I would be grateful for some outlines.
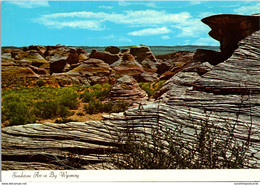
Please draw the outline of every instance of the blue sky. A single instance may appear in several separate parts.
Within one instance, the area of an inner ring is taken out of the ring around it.
[[[218,45],[220,44],[208,35],[210,28],[199,20],[210,15],[223,13],[248,15],[260,12],[260,5],[259,1],[164,1],[125,1],[121,0],[117,1],[61,1],[32,0],[28,1],[2,1],[1,6],[1,46],[25,46],[37,44],[40,45],[54,45],[58,44],[76,46],[106,46],[110,45],[123,46],[143,44],[153,46],[195,45]]]

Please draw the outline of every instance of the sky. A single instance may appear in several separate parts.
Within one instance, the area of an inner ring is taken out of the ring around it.
[[[73,46],[128,46],[144,44],[151,46],[199,45],[218,46],[219,42],[215,40],[208,35],[210,28],[200,21],[202,18],[216,14],[233,14],[250,15],[256,13],[260,13],[260,1],[251,1],[247,0],[241,1],[146,1],[126,1],[122,0],[114,1],[49,1],[45,0],[15,1],[6,0],[1,2],[1,46],[54,45],[59,44]]]

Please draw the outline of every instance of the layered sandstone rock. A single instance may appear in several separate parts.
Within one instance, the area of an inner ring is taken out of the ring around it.
[[[147,95],[145,91],[140,88],[137,82],[133,77],[126,75],[124,75],[124,76],[118,79],[114,85],[111,90],[110,97],[112,101],[125,102],[132,104],[135,102],[141,102],[147,99]]]
[[[68,74],[73,74],[77,73],[81,76],[85,78],[93,85],[99,83],[111,83],[113,84],[115,80],[115,73],[111,67],[108,64],[101,60],[97,59],[90,58],[80,65],[67,73]]]
[[[145,71],[144,70],[141,64],[138,63],[135,59],[133,55],[125,53],[120,59],[112,64],[111,65],[111,66],[115,71],[117,75],[118,76],[129,75],[135,78],[136,79],[138,79],[141,73]]]
[[[215,64],[222,62],[230,57],[234,51],[238,46],[238,42],[243,39],[250,35],[254,32],[260,29],[260,16],[258,15],[253,16],[243,15],[242,15],[241,15],[219,14],[221,15],[215,15],[202,19],[202,20],[205,24],[209,25],[212,30],[209,33],[209,35],[220,42],[220,48],[221,52],[214,52],[215,57],[213,57],[207,54],[207,58],[210,63]],[[217,58],[218,60],[215,59]]]

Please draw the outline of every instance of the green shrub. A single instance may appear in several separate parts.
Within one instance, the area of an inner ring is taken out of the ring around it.
[[[62,89],[61,92],[61,94],[58,101],[59,101],[59,104],[70,109],[77,109],[78,105],[78,102],[79,104],[77,97],[78,99],[78,94],[74,91],[70,89]]]
[[[59,105],[57,101],[45,100],[41,101],[39,101],[35,103],[35,113],[37,116],[38,117],[44,119],[50,119],[55,117],[58,116],[58,111]]]
[[[88,103],[89,104],[84,106],[84,110],[87,112],[85,113],[92,114],[98,113],[103,111],[102,107],[101,109],[102,103],[98,101],[92,101]]]
[[[154,98],[155,94],[160,90],[162,86],[165,81],[163,79],[162,81],[156,82],[140,82],[139,85],[144,91],[146,91],[147,94],[149,98]]]
[[[112,110],[108,112],[111,113],[115,113],[122,112],[128,109],[129,105],[129,103],[125,102],[117,102],[112,106]]]
[[[86,103],[91,102],[89,101],[94,101],[94,96],[93,92],[86,91],[82,94],[81,95],[82,101]]]
[[[96,84],[96,85],[85,88],[87,89],[82,93],[84,94],[81,94],[80,98],[82,98],[82,101],[87,103],[96,100],[103,101],[107,99],[109,95],[111,89],[111,85],[109,84]]]
[[[2,122],[9,121],[9,125],[18,125],[30,123],[36,121],[36,116],[31,113],[32,111],[27,103],[23,101],[17,96],[7,96],[2,107]]]
[[[67,87],[59,88],[47,87],[43,86],[39,87],[29,88],[24,87],[17,89],[2,90],[2,122],[4,122],[8,125],[21,124],[33,123],[37,120],[48,119],[54,118],[59,116],[64,118],[73,114],[69,109],[76,109],[78,106],[78,87]]]

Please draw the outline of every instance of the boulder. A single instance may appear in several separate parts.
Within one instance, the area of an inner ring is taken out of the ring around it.
[[[72,74],[77,74],[82,77],[87,78],[91,85],[93,85],[99,83],[114,83],[115,79],[115,74],[113,70],[108,64],[101,60],[97,59],[90,58],[83,63],[77,67],[66,73],[69,75]]]
[[[67,60],[68,56],[64,56],[59,54],[55,54],[55,55],[50,57],[50,74],[55,73],[60,73],[64,72],[65,67],[67,64]]]
[[[81,62],[85,60],[89,59],[89,58],[86,54],[82,53],[80,53],[79,56],[79,62]]]
[[[115,46],[110,46],[105,48],[105,52],[107,52],[111,54],[119,54],[120,52],[120,48]]]
[[[11,52],[12,59],[13,58],[17,57],[15,56],[22,52],[22,50],[18,49],[13,49]]]
[[[1,64],[3,67],[3,65],[7,66],[11,66],[16,65],[18,64],[14,62],[16,61],[12,58],[11,53],[7,52],[9,53],[3,53],[1,56]]]
[[[149,47],[147,46],[143,46],[143,45],[141,46],[136,46],[131,48],[130,50],[130,54],[132,54],[136,59],[139,63],[146,59],[147,60],[151,60],[152,62],[156,62],[156,59],[154,55],[151,51]]]
[[[59,55],[64,57],[68,57],[70,53],[69,50],[70,52],[70,48],[69,48],[65,46],[59,45],[55,45],[57,46],[48,46],[47,45],[46,50],[44,54],[44,58],[47,60],[50,60],[51,57],[55,55]]]
[[[119,60],[110,65],[112,69],[114,69],[117,75],[118,76],[120,77],[126,74],[132,76],[136,79],[138,79],[141,73],[145,71],[144,70],[141,64],[138,63],[133,56],[133,55],[125,53]]]
[[[194,56],[194,61],[203,62],[208,62],[213,65],[215,65],[219,63],[221,62],[219,61],[224,61],[224,58],[222,54],[221,53],[221,52],[211,50],[201,49],[197,49]]]
[[[89,58],[93,58],[102,60],[108,64],[110,64],[108,65],[112,64],[118,60],[119,60],[120,56],[119,58],[119,55],[115,54],[112,54],[104,52],[100,52],[94,49],[93,49],[89,56]]]
[[[170,67],[170,68],[160,76],[160,80],[167,80],[190,65],[190,64],[194,62],[193,58],[194,54],[195,53],[190,52],[183,51],[179,52],[176,52],[172,54],[171,55],[172,58],[171,59],[167,59],[162,62],[160,63],[162,64],[157,65],[158,67],[158,72],[159,74],[166,70],[169,65]]]
[[[147,95],[145,91],[140,88],[137,82],[133,77],[126,75],[122,76],[124,77],[119,78],[113,86],[111,90],[110,97],[112,101],[119,102],[129,102],[127,103],[132,104],[135,102],[141,102],[145,100],[147,100]]]
[[[254,32],[260,29],[260,20],[259,22],[260,16],[258,15],[259,14],[250,16],[246,15],[219,14],[221,15],[215,15],[207,17],[203,19],[202,18],[202,22],[206,24],[212,29],[209,33],[209,35],[220,42],[220,51],[221,49],[220,57],[217,53],[219,60],[220,58],[219,62],[218,62],[214,60],[212,63],[213,64],[219,63],[222,62],[230,57],[238,46],[238,42],[243,39],[250,35]]]
[[[70,64],[75,64],[79,63],[79,56],[76,49],[75,48],[71,48],[69,51],[69,55],[67,59],[67,63]]]

